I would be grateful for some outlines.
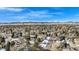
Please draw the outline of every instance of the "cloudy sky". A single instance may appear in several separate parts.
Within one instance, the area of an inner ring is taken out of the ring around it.
[[[9,7],[0,7],[0,22],[64,22],[71,21],[78,22],[79,20],[79,8],[77,7],[13,7],[15,8],[11,7],[13,8]]]

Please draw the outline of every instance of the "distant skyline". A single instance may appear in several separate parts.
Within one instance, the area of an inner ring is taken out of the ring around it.
[[[79,22],[79,7],[13,7],[15,8],[11,7],[13,8],[9,7],[0,7],[0,22],[69,22],[67,21],[75,22]]]

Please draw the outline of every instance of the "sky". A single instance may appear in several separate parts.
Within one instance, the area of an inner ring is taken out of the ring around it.
[[[79,22],[79,7],[0,7],[0,22],[71,22],[69,21],[75,22]]]

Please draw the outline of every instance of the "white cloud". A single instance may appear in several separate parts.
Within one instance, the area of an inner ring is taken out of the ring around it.
[[[29,18],[40,18],[38,19],[45,18],[52,18],[56,15],[60,15],[64,13],[62,12],[49,12],[44,10],[42,11],[32,11],[26,14],[26,17]]]
[[[78,17],[79,17],[79,14],[74,15]]]
[[[42,18],[48,18],[54,16],[50,14],[49,15],[47,11],[32,11],[28,13],[23,14],[25,15],[20,15],[19,17],[19,15],[14,17],[14,18],[21,19],[30,19],[39,18],[37,19]]]
[[[63,12],[54,12],[49,14],[57,14],[58,15],[63,14]]]
[[[43,10],[44,11],[31,11],[27,13],[25,13],[22,15],[20,15],[12,17],[11,18],[15,19],[24,20],[25,18],[25,22],[27,20],[33,20],[33,22],[35,18],[36,19],[39,21],[39,19],[47,19],[43,21],[46,21],[48,19],[49,23],[51,20],[49,20],[49,19],[53,19],[54,15],[55,14],[62,14],[62,12],[55,12],[51,13],[47,11]],[[53,21],[54,21],[55,20],[53,20]]]
[[[47,17],[51,17],[53,16],[49,14],[48,11],[32,11],[25,16],[30,17],[35,17],[42,18]]]
[[[14,18],[21,19],[25,19],[29,17],[25,16],[14,16],[16,17],[12,17]]]
[[[18,8],[6,7],[0,7],[0,10],[6,10],[10,11],[19,12],[23,10],[22,8]]]

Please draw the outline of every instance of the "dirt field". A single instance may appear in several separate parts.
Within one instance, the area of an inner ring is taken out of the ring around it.
[[[6,24],[8,23],[4,24],[0,24],[0,49],[2,50],[4,49],[6,51],[78,51],[79,49],[79,27],[78,23],[52,23],[48,22],[50,23],[12,23]]]

